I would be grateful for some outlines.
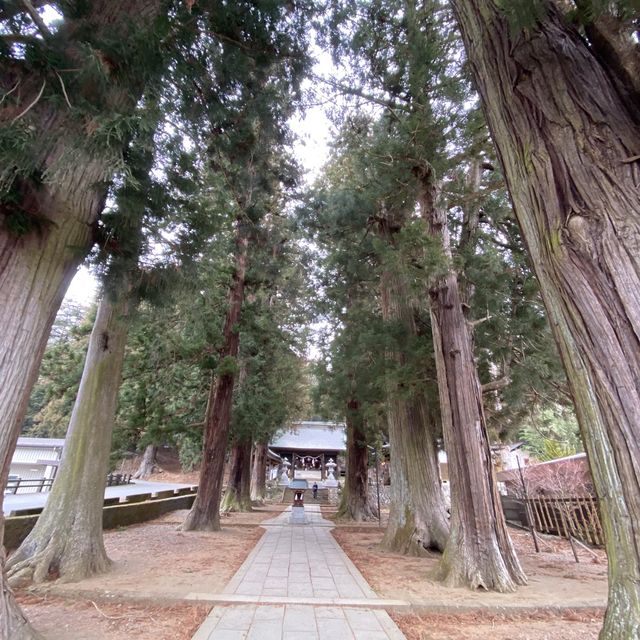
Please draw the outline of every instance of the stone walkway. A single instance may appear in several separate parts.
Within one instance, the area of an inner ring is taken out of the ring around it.
[[[267,531],[220,595],[213,597],[209,594],[190,594],[190,599],[217,602],[232,606],[215,606],[192,640],[404,640],[404,636],[383,608],[402,603],[379,599],[330,533],[333,524],[322,518],[319,505],[305,506],[307,524],[289,524],[290,509],[263,524]]]

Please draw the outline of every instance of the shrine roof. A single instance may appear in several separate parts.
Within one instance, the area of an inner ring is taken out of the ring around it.
[[[270,444],[270,449],[285,449],[289,451],[346,451],[346,429],[344,424],[331,422],[299,422],[284,428],[278,432]]]

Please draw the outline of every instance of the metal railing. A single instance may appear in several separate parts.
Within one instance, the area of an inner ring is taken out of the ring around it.
[[[132,474],[122,474],[118,473],[116,474],[111,473],[107,475],[106,486],[117,486],[122,485],[131,484],[132,480]]]
[[[4,494],[17,494],[19,490],[22,493],[40,493],[50,491],[54,480],[45,478],[35,479],[9,478]],[[117,486],[131,484],[132,480],[131,474],[118,474],[109,473],[106,478],[106,486]]]
[[[19,478],[15,479],[9,479],[4,493],[17,494],[19,489],[32,489],[31,493],[38,493],[50,490],[53,483],[53,479],[23,479]],[[26,493],[30,491],[23,491]]]

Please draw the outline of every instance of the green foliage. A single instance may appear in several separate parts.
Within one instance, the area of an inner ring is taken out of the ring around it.
[[[264,220],[257,236],[247,275],[247,296],[241,320],[240,370],[234,396],[232,419],[232,435],[234,439],[267,442],[286,422],[309,414],[307,366],[303,355],[306,347],[306,325],[310,320],[308,303],[311,292],[308,287],[305,264],[307,257],[288,217],[271,216]]]
[[[512,33],[517,34],[520,30],[533,28],[537,22],[545,16],[548,11],[549,5],[547,0],[498,0],[496,3],[507,18],[511,27]]]
[[[519,434],[520,438],[526,443],[526,447],[537,460],[546,461],[575,454],[581,452],[583,449],[576,418],[572,412],[562,407],[556,406],[549,406],[531,414],[525,422]]]
[[[95,310],[79,308],[71,303],[65,301],[58,315],[44,356],[37,381],[32,391],[26,416],[22,428],[22,434],[34,437],[65,437],[81,377]]]
[[[176,441],[178,448],[179,461],[184,472],[190,472],[196,469],[200,465],[202,458],[202,434],[181,433],[176,436]]]
[[[407,397],[421,389],[438,406],[426,295],[432,280],[450,266],[439,247],[430,242],[423,222],[414,214],[420,195],[415,172],[427,168],[440,180],[439,205],[447,208],[453,257],[469,321],[482,321],[475,329],[476,357],[482,383],[505,383],[484,396],[489,425],[495,438],[512,438],[532,408],[568,403],[566,384],[533,275],[516,225],[480,111],[472,107],[474,100],[456,48],[452,19],[445,3],[379,2],[332,4],[333,20],[323,34],[348,71],[340,86],[351,86],[357,78],[363,87],[342,115],[333,156],[316,188],[310,194],[302,216],[313,240],[322,248],[319,278],[326,299],[324,311],[332,318],[333,343],[326,346],[320,373],[322,406],[341,415],[349,395],[355,393],[364,410],[380,420],[385,387]],[[381,323],[376,283],[384,271],[396,275],[406,284],[406,303],[413,308],[419,335],[411,337],[401,323]],[[514,21],[525,19],[522,2],[508,8]],[[365,116],[361,105],[370,97],[376,106]],[[535,13],[544,3],[529,3],[527,10]],[[477,184],[470,178],[479,166]],[[351,19],[342,21],[346,11]]]
[[[217,376],[234,376],[238,373],[239,369],[238,365],[237,358],[230,356],[225,356],[218,364],[215,371]]]

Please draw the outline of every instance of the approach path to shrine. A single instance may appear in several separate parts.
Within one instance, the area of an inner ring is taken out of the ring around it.
[[[290,524],[290,508],[275,518],[264,522],[265,534],[220,595],[192,593],[188,599],[217,603],[192,640],[403,640],[404,636],[384,609],[406,603],[380,599],[339,546],[331,534],[332,523],[322,518],[319,505],[307,505],[305,509],[307,524]]]

